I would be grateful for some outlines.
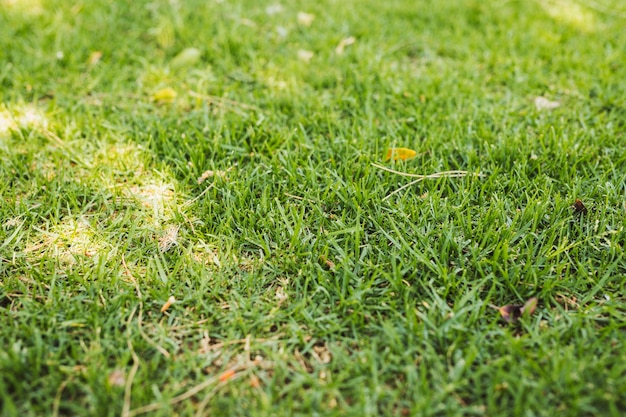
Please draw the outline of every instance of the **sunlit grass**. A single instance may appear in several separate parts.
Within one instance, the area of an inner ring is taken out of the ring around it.
[[[30,15],[38,15],[44,13],[44,8],[41,0],[0,0],[0,6],[4,7],[10,13],[16,13]]]
[[[586,32],[592,32],[597,29],[597,20],[593,11],[586,7],[584,2],[580,2],[576,0],[549,0],[539,2],[542,7],[546,10],[548,14],[558,22],[570,25],[579,30]]]
[[[113,248],[105,242],[103,236],[99,236],[97,231],[87,218],[81,217],[77,218],[67,218],[61,219],[61,223],[57,225],[52,225],[49,230],[35,229],[34,233],[31,237],[29,242],[24,248],[24,252],[32,261],[36,262],[43,258],[53,258],[58,260],[60,264],[65,266],[73,264],[77,257],[84,257],[91,258],[95,256],[108,256]]]
[[[1,110],[3,111],[0,111],[0,138],[7,134],[12,128],[15,128],[15,124],[13,118],[9,112],[5,110]]]
[[[6,135],[12,130],[21,128],[26,129],[36,129],[45,130],[48,126],[48,118],[43,110],[33,105],[14,105],[10,107],[0,110],[0,135]]]

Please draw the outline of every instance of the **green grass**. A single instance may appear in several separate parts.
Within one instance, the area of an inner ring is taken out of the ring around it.
[[[626,408],[625,187],[626,10],[618,0],[589,3],[576,0],[529,1],[427,0],[284,2],[280,11],[265,1],[124,1],[0,0],[0,413],[4,416],[77,415],[153,415],[556,416],[621,416]],[[419,175],[458,169],[481,175],[426,180],[385,198],[411,180],[376,168],[373,163]],[[506,325],[492,305],[521,304],[533,295],[540,300],[535,313]],[[415,149],[416,159],[385,163],[386,150],[393,146]],[[171,104],[152,99],[166,87],[178,93]],[[551,111],[535,107],[537,96],[561,103]],[[590,211],[576,216],[570,205],[580,198]],[[310,27],[298,22],[298,11],[315,15]],[[352,35],[356,41],[337,54],[338,43]],[[178,56],[189,47],[201,52],[197,59]],[[162,314],[161,308],[172,295],[177,301]],[[231,379],[219,380],[229,370],[237,371]]]

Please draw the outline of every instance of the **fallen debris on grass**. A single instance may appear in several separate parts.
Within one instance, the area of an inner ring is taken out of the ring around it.
[[[426,179],[433,179],[446,177],[447,178],[456,178],[468,176],[477,176],[481,177],[485,174],[477,173],[471,173],[467,171],[457,170],[445,171],[426,175],[406,173],[388,168],[378,164],[372,163],[373,166],[382,170],[399,175],[417,179],[406,184],[384,197],[382,201],[389,199],[390,197],[411,186]]]
[[[574,214],[577,214],[582,215],[587,214],[588,210],[587,208],[580,199],[576,199],[572,207],[574,210]]]
[[[508,323],[514,323],[518,321],[525,314],[529,316],[535,311],[538,301],[536,297],[529,298],[524,305],[512,305],[512,304],[501,306],[503,307],[491,306],[498,310],[500,314],[504,321]]]

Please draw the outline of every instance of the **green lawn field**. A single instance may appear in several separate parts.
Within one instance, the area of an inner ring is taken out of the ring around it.
[[[626,45],[626,4],[619,0],[323,0],[319,1],[185,0],[0,0],[0,416],[622,416],[626,411]]]

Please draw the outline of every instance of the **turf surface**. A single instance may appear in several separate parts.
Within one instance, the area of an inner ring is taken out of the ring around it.
[[[81,415],[218,415],[577,416],[622,415],[626,408],[625,187],[626,7],[618,0],[483,1],[469,0],[271,2],[245,1],[124,1],[0,0],[0,408],[2,416]],[[506,324],[497,307],[522,304],[532,297],[539,299],[535,311]],[[412,160],[385,161],[387,150],[398,146],[416,151]],[[387,171],[435,176],[396,191],[415,179]],[[464,172],[456,178],[441,174],[452,170]],[[578,198],[587,210],[571,207]]]

